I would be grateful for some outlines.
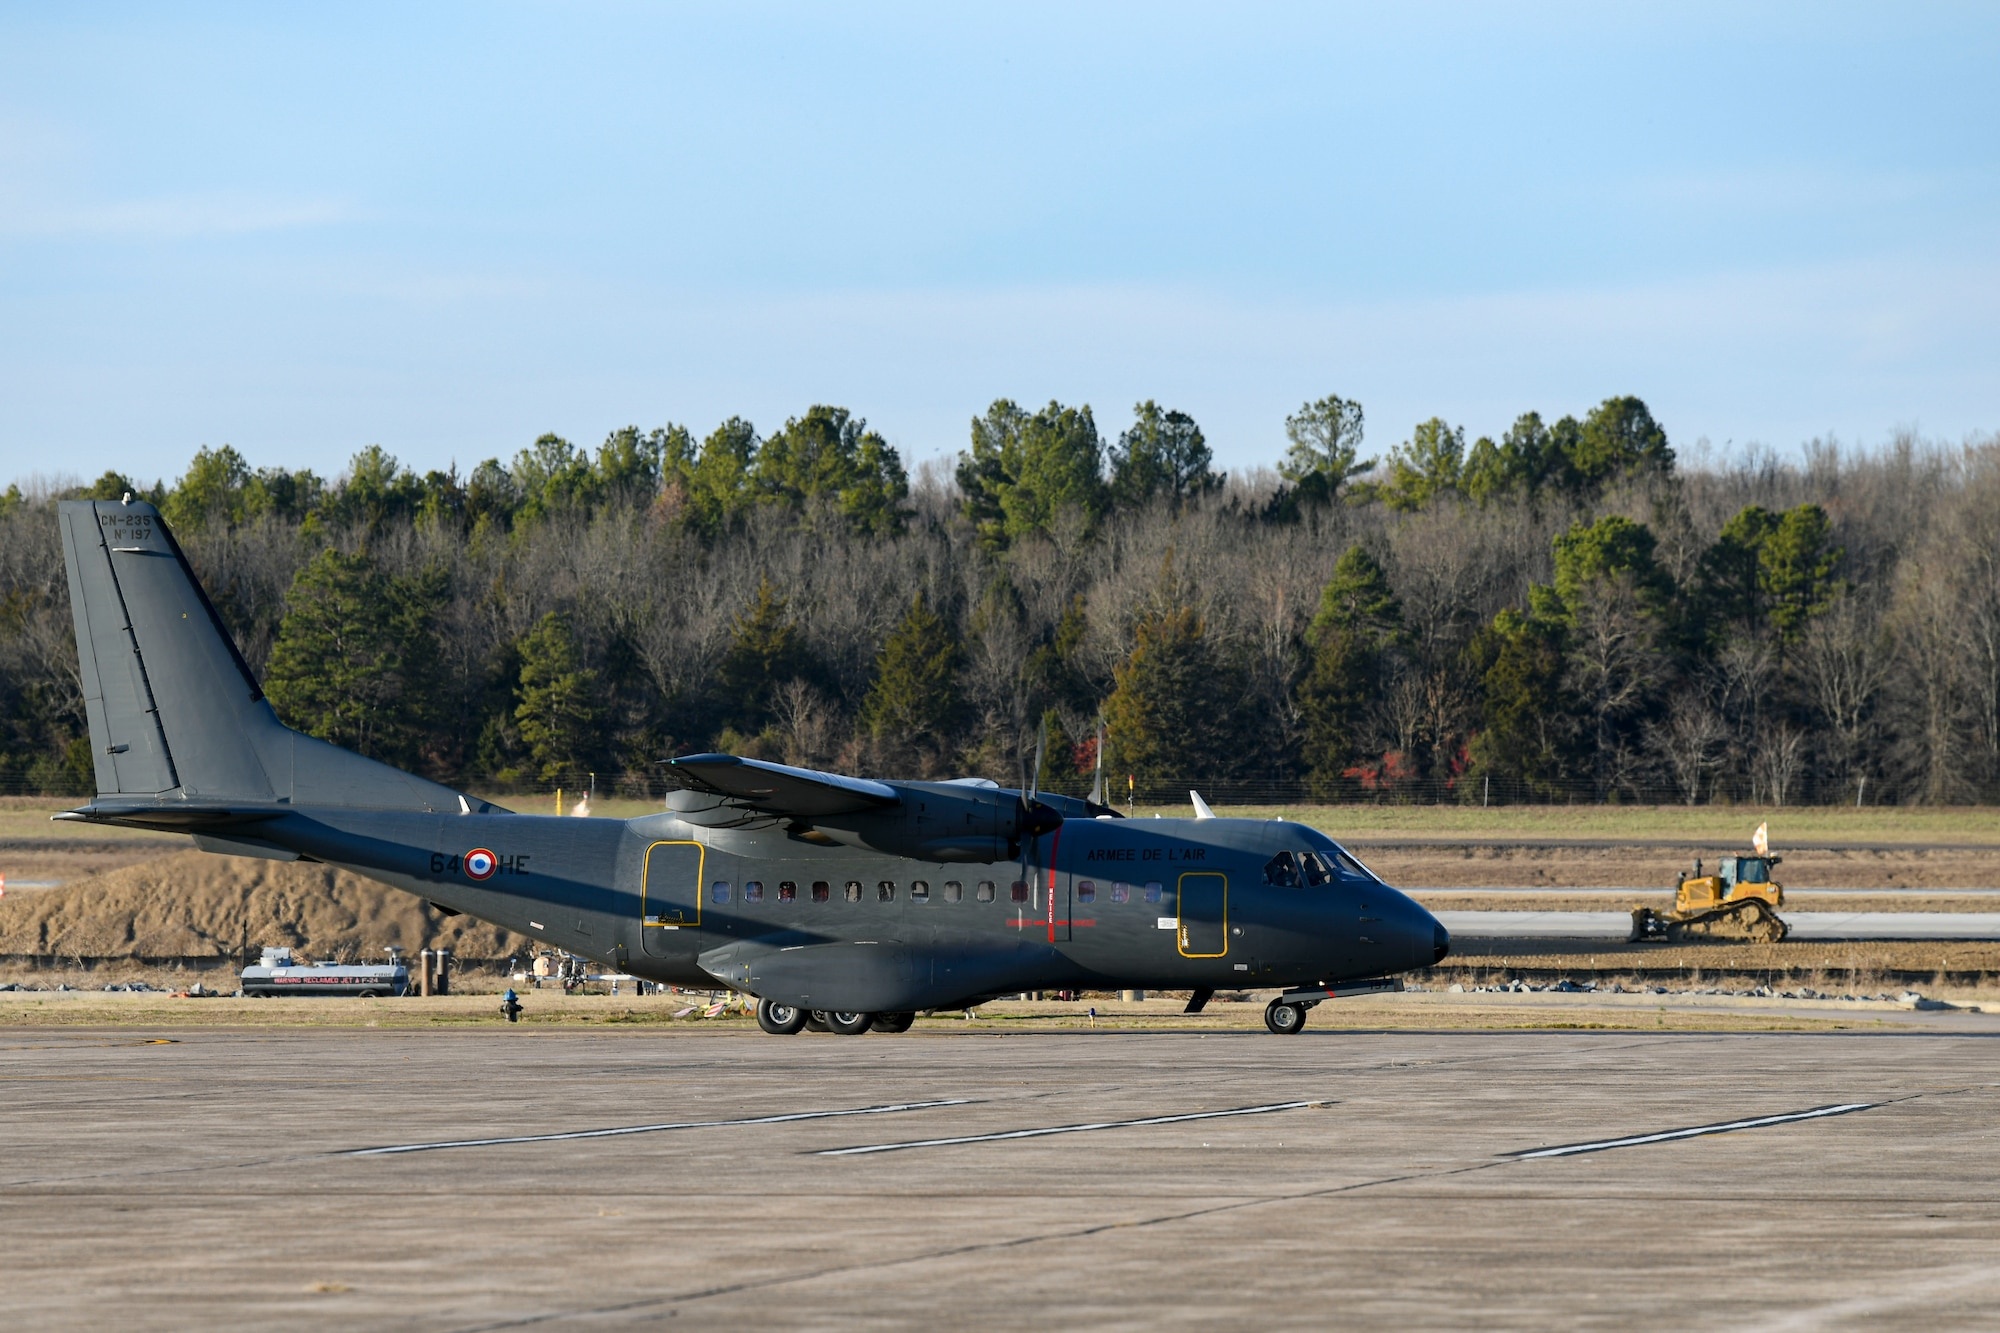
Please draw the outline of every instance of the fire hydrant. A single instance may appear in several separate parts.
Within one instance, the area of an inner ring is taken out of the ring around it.
[[[514,989],[510,988],[505,992],[499,1009],[509,1023],[517,1023],[523,1008]]]

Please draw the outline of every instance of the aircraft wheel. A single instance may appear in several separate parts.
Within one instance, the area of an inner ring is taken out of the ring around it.
[[[816,1032],[827,1032],[831,1030],[828,1023],[828,1012],[821,1010],[809,1010],[805,1030]]]
[[[891,1034],[905,1033],[913,1025],[915,1014],[911,1012],[875,1014],[872,1031]]]
[[[759,999],[755,1014],[759,1025],[764,1032],[774,1035],[794,1035],[805,1027],[809,1020],[807,1012],[796,1007],[779,1004],[767,999]]]
[[[840,1035],[861,1035],[870,1030],[874,1018],[873,1014],[862,1012],[828,1011],[826,1015],[827,1028],[830,1032]]]
[[[1273,1000],[1267,1007],[1265,1013],[1266,1026],[1271,1032],[1284,1035],[1294,1034],[1302,1030],[1306,1021],[1306,1010],[1304,1005],[1286,1004]]]

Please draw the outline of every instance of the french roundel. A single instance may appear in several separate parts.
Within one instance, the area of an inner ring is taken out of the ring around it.
[[[470,850],[463,857],[462,864],[464,872],[468,878],[477,881],[484,881],[492,876],[498,865],[497,858],[491,850],[482,847]]]

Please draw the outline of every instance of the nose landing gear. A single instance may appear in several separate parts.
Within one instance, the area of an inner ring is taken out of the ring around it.
[[[1324,1001],[1337,998],[1371,994],[1401,992],[1404,984],[1397,978],[1375,978],[1289,990],[1270,1002],[1265,1012],[1266,1025],[1271,1032],[1287,1035],[1303,1030],[1307,1010]]]
[[[1274,1000],[1267,1005],[1264,1016],[1267,1027],[1271,1032],[1283,1035],[1295,1034],[1305,1027],[1307,1006],[1299,1003],[1286,1003],[1281,1000]]]

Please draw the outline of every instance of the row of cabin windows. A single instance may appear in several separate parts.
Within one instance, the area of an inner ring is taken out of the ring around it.
[[[1136,892],[1145,903],[1160,903],[1163,891],[1160,882],[1149,882],[1141,886],[1116,881],[1109,886],[1109,901],[1116,903],[1131,901]],[[747,880],[742,887],[742,899],[746,904],[766,901],[766,884],[759,880]],[[965,898],[965,887],[962,881],[950,880],[941,884],[938,895],[945,902],[959,902]],[[909,884],[910,901],[924,904],[932,900],[931,882],[917,879]],[[1077,902],[1095,902],[1099,886],[1092,880],[1078,880],[1074,885]],[[715,880],[711,886],[712,901],[717,904],[730,903],[733,889],[731,880]],[[975,902],[994,902],[998,889],[994,881],[978,881],[972,893]],[[798,900],[798,882],[782,881],[776,885],[775,902],[788,903]],[[1027,881],[1014,881],[1009,888],[1009,900],[1017,904],[1032,901],[1031,887]],[[811,902],[829,902],[833,895],[831,882],[814,880],[809,889]],[[875,887],[876,900],[889,903],[897,897],[898,884],[894,881],[878,881]],[[862,881],[846,881],[841,894],[845,902],[860,902],[865,897]]]

